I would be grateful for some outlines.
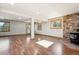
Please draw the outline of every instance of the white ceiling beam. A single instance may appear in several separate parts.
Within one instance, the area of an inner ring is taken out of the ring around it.
[[[14,15],[22,17],[27,18],[27,16],[23,14],[22,14],[12,11],[5,9],[0,9],[0,12],[2,12]]]

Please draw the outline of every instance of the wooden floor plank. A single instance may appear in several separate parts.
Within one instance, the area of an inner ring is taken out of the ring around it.
[[[29,36],[17,36],[5,37],[1,37],[0,40],[0,55],[79,55],[79,46],[77,46],[69,42],[68,40],[55,38],[47,36],[39,35],[35,35],[35,39],[29,39]],[[45,39],[43,40],[48,40],[54,42],[54,44],[48,48],[45,48],[35,43],[38,41],[40,40],[38,39],[39,37],[41,41],[42,40]],[[4,48],[5,47],[7,48]],[[74,48],[75,47],[77,48]]]

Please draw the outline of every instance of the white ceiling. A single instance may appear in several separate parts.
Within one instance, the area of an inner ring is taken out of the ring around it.
[[[34,18],[35,20],[36,21],[41,20],[46,21],[50,18],[57,17],[57,16],[61,16],[65,15],[79,12],[79,3],[16,3],[13,5],[6,3],[0,3],[0,17],[2,18],[6,18],[16,20],[20,20],[24,21],[29,19],[27,18]]]

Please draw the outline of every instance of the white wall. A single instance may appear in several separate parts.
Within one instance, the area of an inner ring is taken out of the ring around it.
[[[22,22],[11,22],[10,27],[10,32],[0,32],[0,36],[4,35],[8,35],[21,34],[25,34],[26,32],[26,24]],[[50,29],[50,23],[42,23],[42,29],[43,30],[39,31],[36,29],[37,27],[37,25],[35,25],[36,27],[35,28],[35,33],[40,34],[48,35],[53,36],[59,37],[63,37],[63,29]]]
[[[50,35],[51,36],[62,37],[63,39],[63,29],[50,29],[50,23],[49,22],[47,23],[42,23],[42,30],[40,31],[37,30],[36,32],[39,34]],[[62,21],[62,23],[63,23],[63,22]]]
[[[10,35],[19,34],[25,34],[26,32],[26,24],[23,22],[16,22],[12,21],[10,24],[10,32],[0,32],[0,36],[6,35]]]

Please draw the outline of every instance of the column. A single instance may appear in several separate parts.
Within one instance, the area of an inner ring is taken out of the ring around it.
[[[34,39],[34,20],[35,19],[31,18],[31,39]]]

